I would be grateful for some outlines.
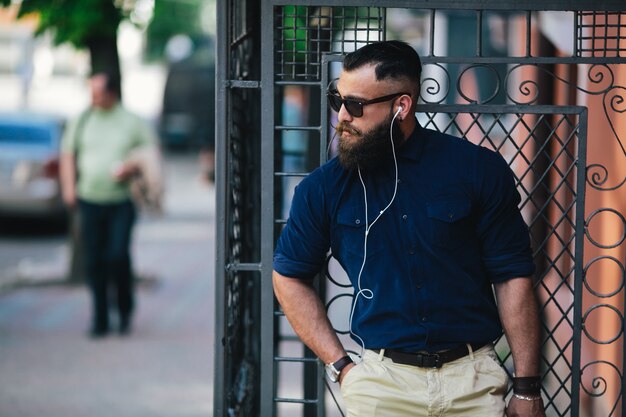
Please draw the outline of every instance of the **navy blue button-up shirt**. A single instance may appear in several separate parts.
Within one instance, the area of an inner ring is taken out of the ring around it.
[[[375,172],[363,172],[366,189],[368,213],[366,218],[364,191],[357,172],[345,170],[336,158],[315,170],[300,183],[295,192],[289,218],[277,244],[274,257],[274,270],[289,278],[311,279],[321,270],[329,249],[347,273],[357,293],[352,329],[363,341],[366,348],[383,348],[407,351],[434,351],[472,342],[487,342],[496,339],[502,331],[491,284],[514,278],[530,276],[534,271],[527,228],[517,208],[521,198],[515,188],[512,172],[500,155],[466,141],[417,126],[414,132],[397,151],[399,179],[397,194],[392,204],[371,228],[365,245],[365,229],[390,202],[394,191],[395,172],[393,164]],[[359,288],[358,278],[364,257],[366,248],[366,259]]]

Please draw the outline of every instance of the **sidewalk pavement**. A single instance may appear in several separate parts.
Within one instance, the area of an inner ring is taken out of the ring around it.
[[[100,340],[91,340],[86,336],[91,308],[87,289],[82,285],[53,285],[64,269],[63,251],[59,248],[52,261],[27,263],[17,267],[20,284],[0,294],[0,416],[7,417],[204,417],[212,415],[214,318],[214,188],[198,181],[194,158],[175,158],[166,165],[168,194],[164,218],[143,218],[136,231],[133,248],[137,272],[156,277],[147,285],[139,285],[137,296],[138,304],[131,335],[127,337],[114,334]],[[35,283],[48,285],[22,285]]]

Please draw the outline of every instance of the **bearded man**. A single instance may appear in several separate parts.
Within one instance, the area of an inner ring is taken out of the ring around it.
[[[510,169],[498,154],[455,137],[422,128],[415,117],[420,86],[421,64],[418,54],[404,42],[392,41],[370,44],[346,56],[337,86],[328,92],[329,104],[338,114],[339,155],[307,176],[296,189],[288,221],[275,250],[273,282],[275,292],[288,320],[301,339],[325,364],[330,380],[339,383],[349,416],[454,416],[483,417],[544,416],[540,379],[540,325],[531,276],[534,271],[527,228],[517,207],[520,201]],[[321,271],[329,248],[348,275],[355,292],[349,319],[351,336],[362,348],[358,364],[348,355],[330,324],[323,304],[312,285],[312,279]],[[513,395],[507,405],[505,400],[509,379],[494,353],[493,343],[504,331],[514,359]]]

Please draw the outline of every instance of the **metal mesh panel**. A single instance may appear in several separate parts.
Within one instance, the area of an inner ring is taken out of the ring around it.
[[[581,57],[626,57],[626,12],[578,12],[576,23],[576,56]]]
[[[572,360],[574,337],[574,321],[575,242],[585,236],[577,236],[576,223],[578,196],[585,188],[577,167],[580,162],[576,152],[586,136],[580,130],[578,114],[561,114],[559,109],[532,109],[533,114],[522,113],[523,107],[514,112],[507,112],[500,108],[497,113],[475,106],[455,106],[456,111],[445,111],[448,106],[418,108],[421,124],[426,128],[461,137],[500,153],[508,163],[515,175],[517,188],[523,198],[519,206],[530,229],[534,260],[538,267],[535,287],[541,303],[544,330],[543,351],[543,395],[547,413],[558,416],[570,416],[572,400],[572,375],[578,371]],[[349,332],[343,317],[352,297],[351,285],[334,259],[329,259],[326,274],[332,284],[327,302],[327,309],[333,316],[333,324],[341,339],[353,352],[358,353],[361,349],[346,336]],[[496,345],[496,350],[508,373],[513,376],[513,365],[510,350],[505,339],[501,339]],[[551,162],[544,165],[545,158]]]
[[[384,39],[384,8],[368,7],[324,7],[302,6],[280,6],[275,8],[276,23],[275,76],[277,80],[301,80],[312,81],[321,79],[322,55],[326,53],[343,53],[349,50],[353,50],[367,43]]]
[[[221,58],[229,63],[225,79],[229,97],[221,118],[228,120],[227,155],[221,162],[228,174],[222,204],[227,232],[221,235],[227,254],[217,270],[223,274],[225,307],[223,348],[225,357],[224,374],[215,384],[223,384],[227,406],[223,415],[339,416],[339,408],[325,392],[321,363],[299,342],[267,289],[271,272],[271,254],[267,249],[285,222],[290,199],[286,191],[327,158],[326,145],[331,122],[323,95],[331,75],[329,62],[370,42],[394,37],[409,41],[423,57],[424,73],[421,95],[421,122],[428,127],[458,135],[502,153],[517,176],[524,218],[529,225],[537,267],[536,286],[543,313],[543,394],[548,416],[623,415],[624,366],[610,353],[603,358],[599,348],[619,349],[624,339],[624,262],[622,249],[626,238],[626,221],[622,212],[605,206],[584,215],[584,186],[596,193],[619,193],[626,183],[604,160],[585,167],[585,117],[579,108],[550,105],[555,84],[566,83],[574,95],[603,102],[591,119],[606,121],[614,134],[594,140],[594,147],[616,142],[624,155],[615,155],[617,165],[625,159],[622,121],[624,88],[611,65],[625,63],[626,15],[616,1],[576,2],[556,17],[568,23],[559,55],[542,33],[550,23],[544,10],[561,10],[562,3],[547,1],[503,2],[415,1],[413,9],[392,9],[398,2],[381,0],[366,7],[336,6],[326,1],[322,6],[299,0],[289,7],[282,2],[262,2],[264,25],[261,29],[257,1],[227,2],[228,29],[221,32],[230,51]],[[331,256],[326,275],[317,280],[321,294],[327,291],[328,312],[336,319],[350,302],[349,285]],[[306,89],[306,118],[293,122],[285,120],[287,89]],[[609,243],[596,236],[606,217],[616,218],[623,227]],[[623,278],[611,288],[597,272],[610,262]],[[580,64],[578,77],[564,77],[555,66]],[[346,323],[332,321],[343,343],[357,351],[346,334]],[[512,361],[504,339],[496,347],[510,373]],[[583,258],[582,240],[601,251],[599,257]],[[288,145],[306,137],[305,162],[295,160],[303,155]],[[592,409],[590,403],[611,400],[606,409]],[[410,40],[399,34],[408,26],[413,28]],[[610,330],[597,322],[611,316]],[[274,324],[270,331],[257,330],[269,321]],[[496,43],[494,33],[504,34]],[[259,356],[259,344],[266,348]]]
[[[258,274],[240,266],[256,258],[258,236],[250,220],[260,215],[251,209],[254,196],[243,190],[255,188],[251,167],[255,167],[254,146],[246,142],[253,124],[248,111],[253,95],[249,91],[235,90],[231,94],[231,99],[234,103],[231,130],[229,176],[231,180],[230,199],[230,216],[228,226],[230,232],[225,275],[226,293],[226,307],[224,348],[227,359],[226,377],[229,382],[229,390],[226,394],[226,402],[230,415],[235,416],[253,415],[257,405],[257,386],[259,382],[258,355],[258,322],[250,318],[258,317]]]
[[[574,324],[573,320],[574,300],[576,220],[577,197],[585,183],[580,184],[577,168],[579,160],[576,154],[581,134],[577,120],[570,115],[554,114],[468,114],[452,114],[449,121],[436,122],[433,114],[428,114],[429,119],[426,126],[465,137],[480,145],[501,153],[514,171],[518,190],[522,197],[520,208],[530,229],[534,260],[538,267],[535,277],[537,293],[541,303],[544,334],[543,349],[543,393],[546,410],[553,415],[564,416],[569,415],[572,401],[572,349],[574,338]],[[513,373],[512,357],[506,341],[503,337],[495,347],[500,357],[511,377]]]
[[[258,389],[260,377],[259,362],[259,322],[253,318],[258,318],[260,288],[258,267],[250,264],[259,258],[260,237],[257,224],[261,220],[258,208],[258,191],[260,187],[256,173],[260,165],[259,152],[260,142],[253,133],[258,130],[259,120],[260,98],[254,82],[246,81],[258,75],[260,65],[254,58],[257,53],[258,25],[250,24],[255,4],[229,0],[228,30],[225,34],[226,46],[220,69],[230,82],[217,84],[220,90],[227,85],[220,99],[229,103],[229,114],[226,120],[219,111],[217,121],[225,130],[217,149],[223,148],[227,163],[220,165],[226,169],[216,173],[228,181],[228,191],[220,201],[220,211],[229,213],[224,223],[218,226],[224,230],[217,258],[222,267],[218,274],[218,281],[223,293],[218,296],[218,337],[221,336],[219,354],[224,360],[216,365],[222,368],[217,372],[216,409],[232,417],[256,415],[259,407]]]
[[[330,54],[344,54],[368,43],[383,40],[385,13],[383,8],[356,7],[331,7],[281,6],[275,8],[275,36],[276,48],[274,57],[275,79],[282,85],[304,89],[308,86],[317,86],[306,93],[311,103],[316,103],[315,99],[326,88],[322,86],[324,56]],[[302,415],[306,416],[321,415],[325,414],[322,379],[323,371],[315,356],[303,346],[286,321],[277,305],[274,314],[278,319],[274,362],[278,373],[275,399],[278,416]],[[277,150],[276,155],[283,161],[275,163],[275,187],[278,192],[278,203],[285,199],[284,194],[306,175],[306,169],[289,161],[297,157],[281,147],[281,139],[285,148],[289,148],[289,141],[293,134],[305,135],[309,138],[308,166],[317,166],[325,160],[325,143],[319,124],[319,114],[312,109],[308,121],[302,120],[296,123],[281,120],[275,127]],[[275,211],[276,234],[280,233],[280,226],[285,223],[289,201],[280,204],[287,204],[286,208]],[[311,153],[311,147],[317,150]],[[300,372],[288,372],[293,369]]]

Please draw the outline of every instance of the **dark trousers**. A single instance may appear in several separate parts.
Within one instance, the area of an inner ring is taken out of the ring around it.
[[[130,319],[134,305],[134,285],[131,265],[130,246],[132,228],[136,218],[136,213],[133,203],[129,201],[112,204],[96,204],[79,200],[85,273],[91,290],[93,302],[93,329],[98,330],[107,330],[109,326],[109,286],[114,287],[119,315],[122,321]]]

